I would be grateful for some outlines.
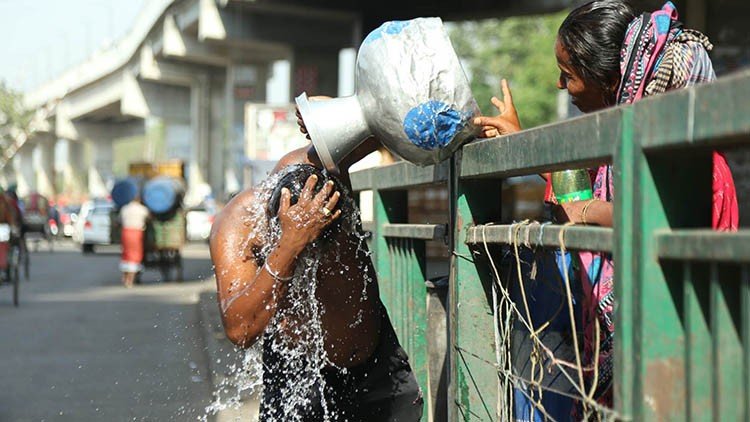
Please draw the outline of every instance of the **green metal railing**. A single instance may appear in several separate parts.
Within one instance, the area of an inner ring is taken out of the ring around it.
[[[430,184],[449,183],[451,222],[448,234],[452,251],[449,328],[450,384],[447,400],[450,420],[498,420],[500,408],[510,405],[499,391],[500,376],[492,362],[496,362],[492,303],[487,293],[493,283],[490,268],[472,253],[481,240],[495,244],[511,243],[513,226],[490,224],[500,222],[500,181],[505,178],[570,168],[593,167],[605,162],[613,163],[615,192],[614,229],[576,226],[565,227],[564,240],[567,249],[611,251],[616,264],[615,409],[624,420],[750,420],[750,231],[719,233],[711,231],[712,149],[750,145],[750,72],[744,72],[716,82],[648,99],[631,106],[621,107],[500,138],[478,141],[464,146],[449,163],[423,168],[404,163],[352,173],[354,191],[374,191],[373,253],[381,287],[381,295],[424,390],[427,383],[424,241],[445,235],[437,226],[408,224],[407,197],[409,189]],[[557,249],[561,227],[552,225],[540,232],[539,226],[526,226],[524,236],[533,245]]]
[[[448,165],[420,168],[404,162],[389,166],[365,170],[350,174],[354,191],[373,190],[374,221],[372,226],[367,226],[373,234],[370,244],[378,278],[381,297],[403,347],[410,356],[410,362],[420,385],[426,394],[429,383],[427,328],[427,304],[425,243],[430,240],[442,240],[446,234],[445,225],[423,224],[408,224],[408,189],[443,183],[448,179]],[[429,406],[429,400],[425,400],[425,407]]]

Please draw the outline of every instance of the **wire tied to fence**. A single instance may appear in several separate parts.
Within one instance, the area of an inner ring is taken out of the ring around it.
[[[536,390],[536,394],[528,394],[522,386],[518,389],[546,419],[554,420],[544,408],[541,401],[543,391],[549,391],[580,400],[584,411],[584,418],[588,419],[592,410],[598,411],[597,420],[603,415],[607,419],[623,419],[615,411],[599,404],[594,398],[598,377],[600,335],[598,318],[595,318],[596,330],[596,337],[593,367],[585,370],[593,370],[593,383],[587,392],[583,374],[584,369],[580,352],[570,281],[568,260],[566,259],[565,232],[573,223],[562,225],[558,238],[563,266],[566,302],[571,326],[576,362],[572,363],[558,358],[540,339],[540,335],[558,315],[564,305],[546,322],[535,328],[533,322],[523,280],[519,250],[521,242],[521,230],[525,229],[524,245],[529,247],[530,227],[539,224],[538,246],[542,246],[544,228],[549,222],[541,223],[525,220],[512,224],[508,233],[508,243],[513,246],[524,311],[523,315],[513,301],[507,288],[502,284],[498,269],[490,252],[486,237],[486,228],[492,224],[482,225],[482,243],[493,272],[492,290],[494,331],[496,354],[495,366],[501,379],[498,388],[500,393],[512,403],[513,387],[519,382],[527,382],[532,389]],[[532,367],[530,379],[525,380],[514,373],[511,357],[510,339],[513,314],[528,330],[533,345],[529,358]],[[577,397],[543,385],[545,355],[549,362],[547,366],[548,371],[555,365],[577,393]],[[502,420],[512,420],[510,405],[498,410]],[[565,368],[575,369],[578,380],[574,380]],[[477,231],[475,229],[473,243],[477,244]]]

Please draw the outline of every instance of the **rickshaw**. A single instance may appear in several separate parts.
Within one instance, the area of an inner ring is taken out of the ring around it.
[[[38,250],[38,245],[41,240],[46,240],[49,245],[49,250],[53,251],[53,239],[50,230],[49,219],[50,221],[50,204],[47,198],[38,193],[30,193],[23,201],[24,206],[23,213],[23,229],[27,238],[35,241],[35,250]]]

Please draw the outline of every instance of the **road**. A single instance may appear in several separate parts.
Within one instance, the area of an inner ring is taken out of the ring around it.
[[[142,285],[129,290],[120,286],[118,268],[118,249],[112,248],[93,255],[82,255],[79,250],[69,246],[56,246],[55,252],[38,252],[31,255],[31,281],[21,281],[21,307],[13,308],[10,287],[0,287],[0,377],[4,385],[0,390],[0,421],[174,421],[195,420],[203,415],[212,393],[204,341],[196,303],[200,292],[211,289],[211,265],[205,245],[191,245],[185,252],[185,278],[194,281],[182,283],[158,283],[158,272],[145,273]]]

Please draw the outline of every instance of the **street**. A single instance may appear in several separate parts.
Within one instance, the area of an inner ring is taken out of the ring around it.
[[[127,291],[119,282],[119,247],[100,248],[95,255],[83,255],[76,245],[65,243],[55,245],[55,252],[49,253],[43,243],[39,252],[31,252],[31,281],[21,278],[20,307],[13,308],[10,286],[0,286],[0,371],[4,385],[0,394],[0,421],[118,421],[122,420],[165,421],[196,420],[202,416],[212,394],[205,344],[200,324],[197,303],[200,292],[213,289],[211,264],[206,244],[192,244],[184,250],[186,280],[194,281],[159,283],[157,271],[145,272],[141,285]]]

